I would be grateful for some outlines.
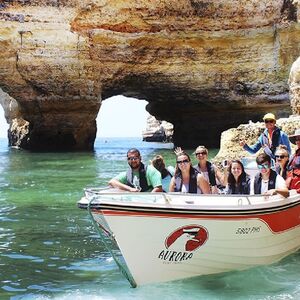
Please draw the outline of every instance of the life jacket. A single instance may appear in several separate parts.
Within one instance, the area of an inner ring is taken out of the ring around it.
[[[198,173],[193,167],[193,171],[190,173],[189,188],[189,193],[192,193],[197,194],[197,187],[198,189],[197,182],[197,177]],[[181,192],[182,186],[182,178],[180,173],[179,175],[175,176],[175,192]]]
[[[146,166],[142,163],[140,163],[139,174],[139,183],[141,188],[141,192],[144,192],[150,190],[148,189],[153,189],[153,187],[148,185],[146,176],[147,166]],[[130,167],[127,171],[126,178],[127,178],[127,182],[126,184],[132,187],[135,187],[133,183],[133,173],[131,168]]]
[[[254,183],[254,193],[257,194],[261,194],[261,185],[262,177],[261,173],[259,173],[255,176]],[[273,170],[271,168],[270,172],[268,184],[268,190],[272,189],[276,189],[275,188],[277,173]]]
[[[289,189],[293,189],[297,190],[297,193],[300,193],[300,149],[297,149],[296,152],[291,158],[288,164],[288,171],[289,169],[287,176],[289,178],[291,178],[289,186]]]
[[[290,158],[288,165],[288,170],[300,169],[300,149],[297,149],[295,154]]]
[[[163,179],[168,176],[170,176],[172,179],[173,176],[167,168],[165,168],[161,173],[162,179]]]
[[[214,167],[212,163],[208,161],[206,163],[207,173],[208,171],[209,182],[211,186],[213,186],[217,185],[216,180]],[[195,168],[197,172],[201,173],[201,170],[199,164],[194,167]]]
[[[300,193],[300,169],[294,169],[290,171],[289,171],[287,176],[289,177],[287,178],[291,177],[290,186],[289,184],[289,189],[293,189],[297,190],[297,193]]]
[[[287,168],[287,164],[286,163],[281,176],[285,179],[287,178],[287,170],[288,172]],[[281,174],[281,170],[282,170],[280,166],[276,166],[275,172],[276,170],[277,174]]]
[[[277,127],[276,127],[274,131],[273,130],[272,139],[272,145],[269,147],[273,155],[274,155],[275,152],[277,147],[279,146],[281,137],[281,129]],[[263,144],[269,145],[268,132],[264,132],[262,136]]]
[[[250,177],[247,175],[246,175],[239,184],[238,186],[232,185],[228,185],[228,194],[250,194]]]

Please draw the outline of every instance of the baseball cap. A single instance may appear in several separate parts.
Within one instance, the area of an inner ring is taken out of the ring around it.
[[[264,121],[267,120],[275,120],[276,122],[276,118],[274,114],[272,113],[268,113],[264,115],[263,119]]]

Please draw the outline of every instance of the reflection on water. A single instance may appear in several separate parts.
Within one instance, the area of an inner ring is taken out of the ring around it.
[[[164,155],[168,164],[174,164],[174,155],[170,144],[141,143],[135,139],[98,141],[94,153],[32,153],[7,148],[0,140],[0,249],[0,299],[137,299],[223,299],[300,299],[300,281],[299,277],[300,259],[299,252],[274,265],[257,268],[247,271],[195,278],[176,282],[145,286],[135,289],[130,288],[129,283],[123,278],[115,264],[100,242],[86,211],[77,208],[76,203],[82,195],[83,188],[87,186],[104,186],[111,177],[124,170],[127,164],[125,158],[128,147],[136,146],[141,150],[144,161],[148,162],[157,153]]]

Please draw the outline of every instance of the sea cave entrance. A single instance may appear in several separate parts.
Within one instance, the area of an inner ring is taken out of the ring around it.
[[[4,138],[7,139],[8,137],[8,130],[9,126],[5,118],[3,106],[2,108],[2,105],[0,105],[0,138]]]
[[[146,106],[148,102],[144,100],[139,100],[135,98],[131,98],[120,95],[117,95],[103,100],[96,120],[97,122],[97,138],[118,137],[140,137],[142,140],[142,131],[145,130],[147,121],[149,114],[146,110]]]

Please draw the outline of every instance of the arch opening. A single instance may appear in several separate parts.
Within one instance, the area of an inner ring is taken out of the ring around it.
[[[3,139],[8,139],[8,130],[9,126],[6,120],[3,107],[2,106],[1,104],[0,106],[0,138]]]
[[[11,119],[11,115],[13,115],[13,111],[15,106],[12,104],[13,98],[9,97],[10,96],[1,89],[0,90],[0,138],[3,138],[8,139],[9,120]]]
[[[96,120],[97,122],[97,138],[108,137],[142,137],[142,132],[146,127],[147,119],[150,115],[146,110],[147,101],[134,98],[126,97],[121,95],[117,95],[103,100]]]

